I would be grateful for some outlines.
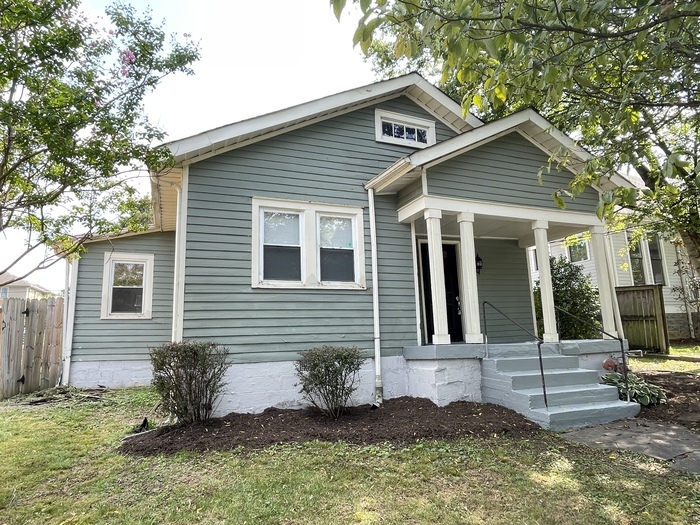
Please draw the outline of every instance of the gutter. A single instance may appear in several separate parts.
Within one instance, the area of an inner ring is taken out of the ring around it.
[[[377,241],[376,234],[376,219],[374,195],[374,189],[370,188],[368,192],[370,231],[371,255],[372,281],[373,317],[374,335],[374,350],[375,372],[375,406],[381,405],[384,399],[381,363],[381,350],[380,327],[378,275]]]

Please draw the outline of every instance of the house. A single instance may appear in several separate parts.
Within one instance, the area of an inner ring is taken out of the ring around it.
[[[548,240],[589,231],[600,268],[607,266],[603,223],[594,215],[600,192],[629,182],[619,176],[588,189],[563,211],[554,205],[551,192],[565,185],[589,155],[530,108],[488,124],[463,113],[460,106],[417,74],[409,74],[191,136],[168,144],[174,156],[174,164],[151,175],[155,222],[152,231],[91,242],[85,255],[72,268],[63,377],[75,385],[129,386],[150,382],[149,347],[183,339],[213,340],[230,348],[231,358],[227,391],[217,413],[260,411],[270,406],[301,407],[293,365],[300,351],[322,344],[356,346],[369,356],[354,403],[361,404],[405,395],[427,397],[441,406],[458,399],[495,402],[516,408],[544,426],[560,428],[636,415],[639,405],[617,401],[617,390],[597,384],[601,361],[621,352],[618,340],[558,341],[546,252]],[[526,249],[537,246],[544,292],[545,366],[549,383],[549,406],[544,405],[536,346],[525,328],[534,326]],[[615,298],[611,282],[601,284],[604,329],[615,335]],[[569,152],[565,172],[553,168],[538,185],[537,171],[565,150]]]
[[[686,289],[690,298],[694,295],[688,288],[687,279],[678,272],[679,266],[687,263],[688,259],[683,247],[655,235],[643,238],[631,249],[629,248],[631,232],[621,231],[619,232],[607,232],[605,238],[608,255],[613,264],[613,283],[616,288],[649,285],[660,285],[663,300],[668,337],[671,340],[694,338],[697,329],[698,315],[688,303],[679,298],[677,290]],[[562,257],[580,266],[585,274],[589,275],[594,286],[598,283],[594,259],[589,240],[581,238],[577,244],[560,239],[549,243],[549,255],[556,258]],[[534,248],[530,248],[529,258],[533,282],[539,278]]]
[[[10,283],[0,285],[0,299],[11,298],[16,298],[28,300],[46,298],[55,295],[51,291],[41,286],[24,279],[19,279],[13,274],[5,273],[0,276],[0,283]]]

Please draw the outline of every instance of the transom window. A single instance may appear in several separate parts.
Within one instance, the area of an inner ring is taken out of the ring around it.
[[[102,318],[150,318],[152,306],[152,291],[154,254],[141,254],[106,252],[104,256],[104,266],[102,300]]]
[[[271,199],[253,198],[253,236],[252,287],[306,288],[310,287],[365,288],[363,228],[363,208]]]
[[[435,144],[436,140],[435,135],[435,122],[428,120],[377,109],[375,113],[376,137],[376,141],[386,142],[419,148],[423,148]]]

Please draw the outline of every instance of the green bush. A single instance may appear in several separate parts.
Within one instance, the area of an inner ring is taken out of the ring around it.
[[[582,268],[560,256],[560,259],[550,258],[550,262],[554,300],[556,306],[595,326],[599,326],[600,311],[598,290],[593,286],[590,277],[584,274]],[[599,338],[601,335],[599,331],[562,312],[558,312],[558,330],[561,339],[567,340]],[[544,334],[544,328],[542,315],[540,282],[536,281],[534,291],[534,299],[538,330],[539,335]]]
[[[150,349],[150,356],[153,369],[153,378],[152,383],[160,397],[164,409],[176,417],[178,421],[188,423],[207,420],[211,417],[216,399],[225,387],[223,378],[229,365],[226,361],[228,354],[228,349],[213,342],[186,341],[179,343],[171,343]]]
[[[295,363],[296,374],[300,381],[301,391],[305,398],[324,413],[329,419],[337,419],[342,415],[352,393],[356,391],[359,380],[358,375],[361,367],[365,360],[356,347],[343,347],[323,346],[300,352],[302,358]]]
[[[662,389],[655,385],[649,384],[643,379],[632,373],[628,373],[627,378],[629,385],[630,400],[645,406],[667,403],[666,396]],[[611,372],[602,376],[602,381],[606,384],[614,386],[618,388],[619,396],[620,400],[627,400],[628,387],[623,374],[616,372]]]

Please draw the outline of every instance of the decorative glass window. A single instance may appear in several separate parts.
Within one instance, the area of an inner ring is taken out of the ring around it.
[[[569,260],[573,263],[587,261],[590,257],[589,255],[588,242],[583,240],[578,243],[579,244],[572,245],[568,247]]]
[[[252,287],[305,288],[365,288],[363,210],[358,207],[343,206],[260,198],[255,197],[253,201],[253,215],[258,219],[253,221]]]
[[[7,298],[9,295],[9,288],[7,287],[3,287],[1,288],[0,289],[0,298]]]
[[[428,120],[406,115],[399,114],[377,109],[375,113],[376,137],[376,141],[386,142],[419,148],[423,148],[435,144],[436,140],[435,135],[435,122]]]
[[[154,254],[142,254],[107,252],[104,256],[104,266],[102,300],[102,318],[151,318]]]

